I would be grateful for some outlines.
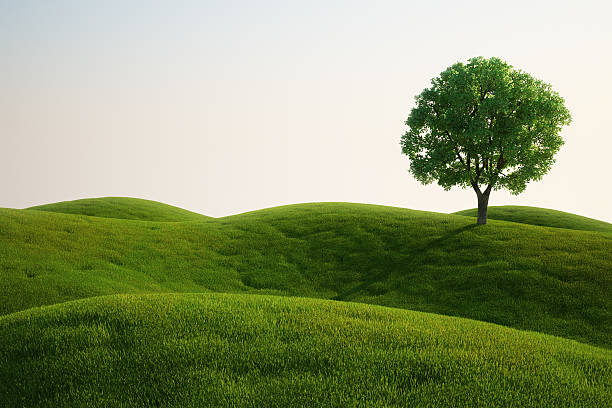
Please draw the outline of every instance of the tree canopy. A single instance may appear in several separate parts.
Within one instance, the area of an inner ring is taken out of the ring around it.
[[[469,60],[467,64],[457,62],[431,81],[431,87],[425,89],[415,98],[416,104],[405,123],[410,128],[401,139],[402,152],[410,157],[410,170],[416,179],[425,184],[436,182],[447,190],[453,186],[472,187],[480,197],[481,193],[487,196],[491,190],[505,188],[515,195],[524,191],[529,181],[538,180],[547,173],[555,161],[554,157],[564,142],[559,134],[563,126],[571,123],[571,116],[564,104],[564,99],[547,84],[495,57],[488,59],[477,57]]]

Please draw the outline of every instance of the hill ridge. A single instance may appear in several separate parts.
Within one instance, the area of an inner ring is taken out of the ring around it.
[[[406,209],[402,207],[377,204],[370,204],[339,201],[287,204],[260,209],[247,211],[242,213],[218,217],[210,217],[161,202],[146,199],[131,197],[109,196],[62,201],[29,207],[24,209],[30,210],[47,211],[60,213],[123,219],[154,221],[162,222],[191,221],[199,219],[220,219],[254,213],[279,208],[304,205],[332,204],[365,205],[375,207]],[[528,206],[512,205],[489,206],[489,219],[539,226],[601,232],[612,232],[612,224],[604,221],[558,210]],[[473,208],[454,212],[449,214],[472,217],[476,217],[477,209]],[[95,208],[105,206],[109,207],[113,205],[124,207],[115,209],[120,214],[107,214],[113,209],[109,208]],[[155,209],[159,214],[137,214],[146,210],[152,213]],[[426,213],[446,214],[422,210],[409,209]],[[143,205],[150,207],[144,210]]]
[[[505,205],[507,206],[490,206],[488,210],[488,216],[489,220],[498,220],[538,226],[578,230],[612,233],[612,224],[607,222],[571,213],[551,209],[527,206]],[[453,212],[452,214],[472,217],[476,217],[477,213],[477,208]]]
[[[145,199],[129,197],[107,197],[89,198],[58,202],[35,206],[26,209],[78,215],[93,216],[105,218],[127,219],[132,220],[166,222],[179,222],[200,220],[211,218],[206,216],[160,202]]]

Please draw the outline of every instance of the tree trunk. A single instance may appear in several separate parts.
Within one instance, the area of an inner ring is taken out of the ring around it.
[[[483,225],[487,223],[487,214],[490,191],[486,191],[480,194],[477,193],[478,201],[478,212],[477,225]]]

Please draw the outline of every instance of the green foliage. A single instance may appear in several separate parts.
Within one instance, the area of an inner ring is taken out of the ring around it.
[[[497,221],[493,221],[485,228],[473,228],[472,220],[466,217],[371,205],[332,203],[321,203],[279,207],[218,219],[201,217],[192,222],[151,222],[80,216],[30,210],[0,209],[0,315],[33,307],[106,294],[166,292],[242,292],[314,297],[369,303],[471,318],[565,337],[612,348],[612,236],[595,232],[564,230]]]
[[[102,198],[94,198],[54,203],[32,207],[28,209],[69,214],[77,214],[100,217],[148,221],[162,221],[166,222],[177,221],[197,221],[208,217],[176,207],[153,201],[141,199],[124,197],[106,197]]]
[[[605,222],[577,215],[549,209],[521,206],[494,206],[489,208],[488,217],[491,219],[502,220],[533,225],[580,230],[612,233],[612,224]],[[453,214],[476,217],[477,215],[477,209],[468,209]]]
[[[371,406],[376,407],[606,407],[612,399],[612,351],[562,339],[470,320],[374,306],[298,298],[218,294],[163,294],[159,295],[119,295],[90,299],[25,311],[0,318],[0,400],[6,407],[152,407],[216,407],[220,406],[329,407]]]
[[[410,157],[410,170],[417,180],[425,184],[437,181],[440,186],[449,189],[453,186],[472,187],[476,190],[483,186],[491,186],[487,190],[505,188],[515,195],[522,192],[530,180],[538,180],[549,170],[554,162],[554,156],[564,142],[559,134],[563,125],[569,124],[571,120],[569,111],[564,107],[564,101],[549,85],[520,70],[515,69],[499,58],[471,58],[467,64],[457,62],[431,81],[432,86],[416,97],[416,104],[405,123],[410,127],[401,140],[402,152]]]

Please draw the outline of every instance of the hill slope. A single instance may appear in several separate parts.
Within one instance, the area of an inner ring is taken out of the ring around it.
[[[491,206],[488,210],[488,219],[501,220],[534,225],[579,230],[594,231],[612,233],[612,224],[602,221],[556,210],[524,206]],[[473,217],[477,217],[477,208],[457,212],[453,214]]]
[[[471,218],[379,206],[336,203],[320,203],[279,207],[218,219],[176,223],[146,222],[78,216],[39,211],[0,209],[0,315],[32,307],[105,294],[161,292],[242,292],[330,298],[377,304],[471,318],[522,329],[535,330],[612,348],[612,235],[591,232],[554,229],[492,220],[487,226],[476,227]]]
[[[100,217],[148,221],[159,221],[163,222],[182,221],[197,221],[210,217],[188,211],[180,208],[157,202],[148,200],[134,198],[120,197],[103,197],[61,202],[37,206],[28,209],[69,214],[75,214]]]
[[[208,406],[366,406],[505,407],[511,406],[566,407],[604,407],[612,398],[612,352],[545,335],[523,332],[475,321],[366,305],[306,299],[263,296],[211,294],[169,294],[131,296],[121,295],[91,299],[22,312],[0,318],[0,400],[11,406],[47,406],[62,407],[133,406],[201,407]]]

